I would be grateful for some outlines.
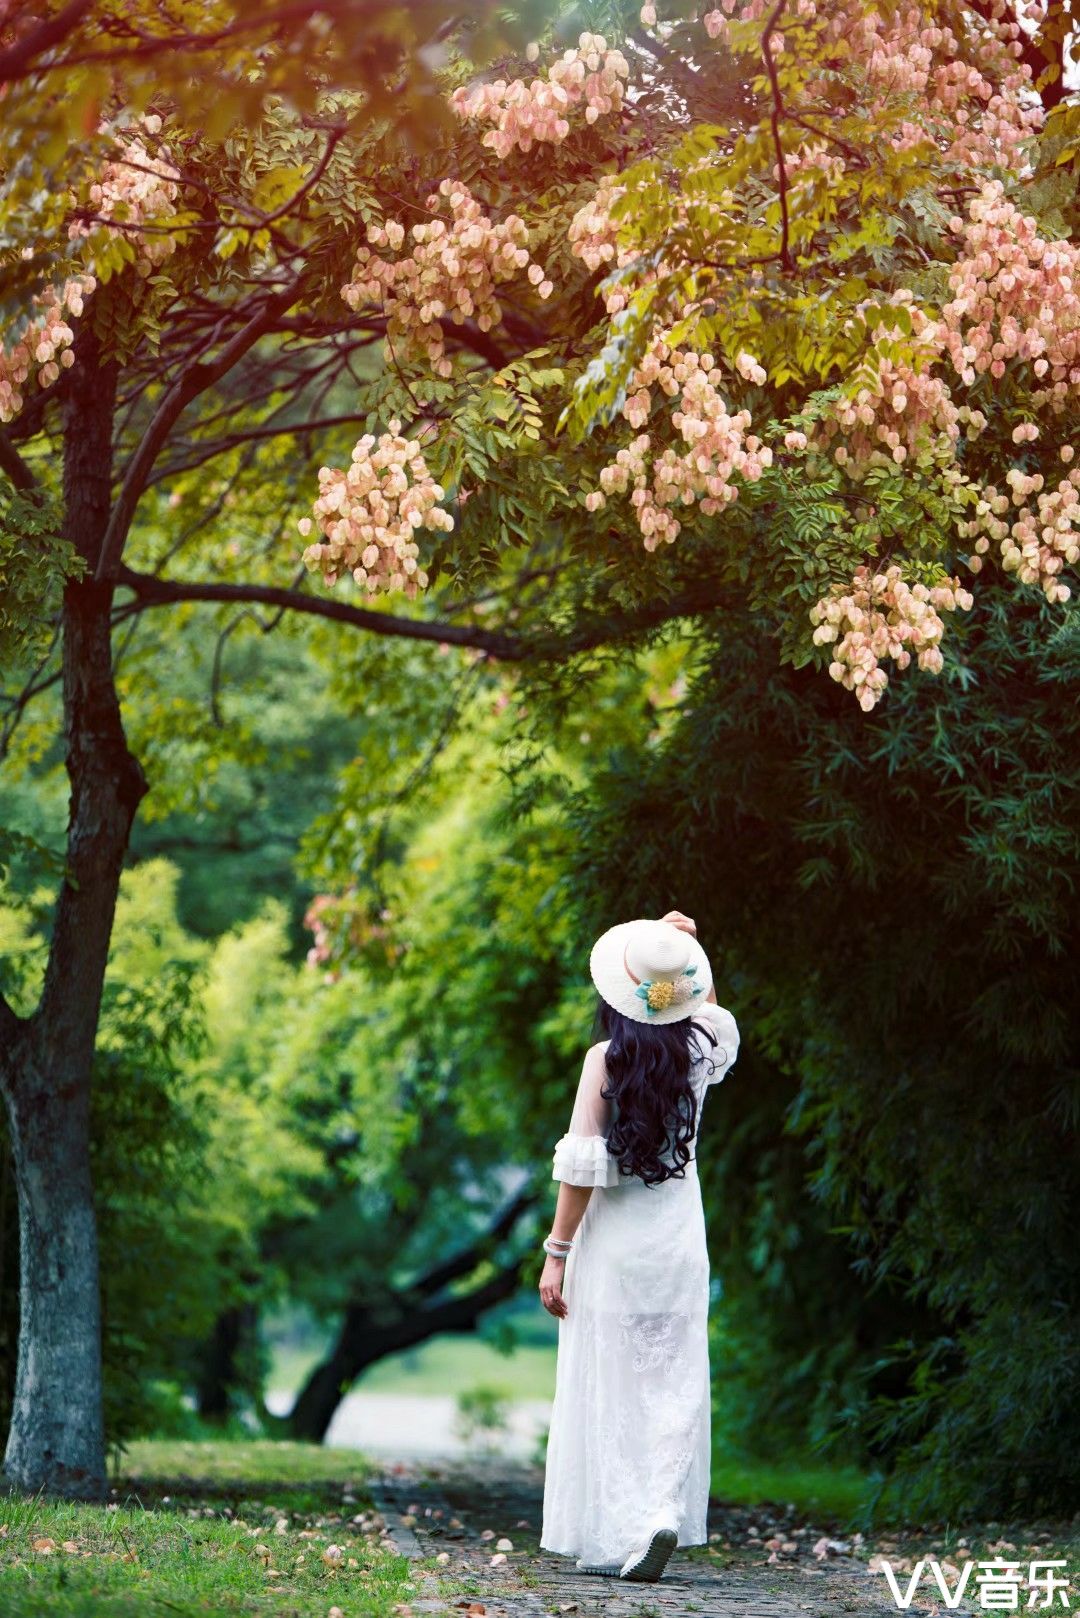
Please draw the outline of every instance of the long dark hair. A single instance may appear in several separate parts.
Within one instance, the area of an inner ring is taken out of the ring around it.
[[[713,1049],[719,1042],[710,1028],[687,1017],[667,1024],[654,1025],[629,1018],[600,998],[594,1032],[606,1035],[610,1041],[605,1056],[608,1077],[600,1094],[613,1104],[613,1121],[607,1135],[608,1151],[619,1159],[621,1176],[635,1175],[651,1185],[686,1176],[685,1164],[689,1159],[688,1143],[692,1138],[697,1124],[697,1098],[688,1077],[693,1062],[709,1054],[700,1041],[703,1034]],[[676,1166],[661,1161],[661,1153],[670,1149]]]

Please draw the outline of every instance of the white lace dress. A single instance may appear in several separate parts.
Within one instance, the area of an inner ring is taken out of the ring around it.
[[[710,1271],[696,1155],[686,1164],[685,1175],[651,1186],[636,1177],[622,1176],[604,1141],[613,1105],[599,1096],[606,1075],[601,1044],[586,1055],[569,1128],[554,1149],[553,1178],[594,1188],[565,1266],[563,1292],[569,1313],[559,1320],[556,1385],[547,1449],[541,1547],[591,1562],[621,1562],[661,1523],[677,1527],[679,1546],[705,1543],[710,1473],[710,1374],[707,1331]],[[708,1085],[721,1081],[736,1059],[739,1037],[735,1019],[723,1008],[707,1002],[694,1010],[695,1021],[708,1022],[719,1041],[715,1048],[701,1035],[705,1057],[692,1066],[691,1079],[700,1102]]]

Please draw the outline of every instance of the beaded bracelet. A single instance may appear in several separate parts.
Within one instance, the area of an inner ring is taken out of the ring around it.
[[[572,1241],[567,1241],[547,1235],[542,1242],[543,1249],[551,1256],[566,1258],[572,1247]]]

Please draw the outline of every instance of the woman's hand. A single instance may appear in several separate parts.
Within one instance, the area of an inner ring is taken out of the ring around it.
[[[696,938],[697,934],[695,921],[678,910],[672,910],[660,919],[672,925]]]
[[[539,1284],[540,1295],[543,1305],[548,1312],[560,1318],[568,1315],[568,1307],[562,1295],[562,1289],[565,1267],[565,1261],[549,1254],[544,1265]]]

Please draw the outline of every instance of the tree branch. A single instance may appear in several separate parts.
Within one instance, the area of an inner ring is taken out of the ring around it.
[[[701,585],[618,618],[596,616],[579,621],[573,630],[556,630],[527,637],[508,635],[499,631],[422,619],[410,619],[279,586],[172,580],[136,572],[123,565],[116,582],[133,590],[136,599],[116,609],[114,623],[153,607],[184,602],[231,603],[258,603],[337,621],[384,636],[474,648],[501,662],[554,661],[604,646],[680,618],[702,616],[728,604],[715,580],[705,580]]]
[[[129,464],[103,539],[95,577],[99,581],[116,577],[131,522],[156,460],[178,419],[189,403],[221,379],[272,326],[275,320],[294,304],[299,294],[300,280],[294,280],[289,286],[269,298],[259,312],[229,340],[213,362],[198,362],[188,367],[169,390],[150,423]]]
[[[67,37],[76,27],[94,0],[70,0],[69,4],[51,18],[45,19],[0,53],[0,83],[8,84],[28,74],[37,58]]]
[[[134,590],[135,602],[118,608],[117,621],[152,607],[180,602],[258,603],[338,621],[385,636],[470,647],[504,661],[517,661],[527,654],[523,643],[497,632],[421,619],[409,619],[327,598],[306,595],[298,590],[272,586],[170,580],[120,567],[118,583]]]
[[[0,468],[19,492],[26,493],[36,487],[36,480],[30,468],[11,442],[6,432],[0,427]]]
[[[761,48],[770,82],[772,101],[770,122],[777,159],[779,196],[781,219],[780,261],[784,271],[793,269],[789,241],[788,188],[786,169],[780,131],[780,122],[784,109],[776,66],[772,53],[771,39],[788,0],[778,0],[762,33]]]
[[[452,1281],[469,1274],[482,1262],[489,1257],[492,1246],[511,1233],[520,1216],[539,1202],[539,1193],[534,1189],[526,1189],[517,1194],[483,1234],[473,1245],[450,1257],[406,1289],[407,1293],[430,1298],[438,1294]]]
[[[367,420],[368,412],[333,415],[301,422],[288,422],[236,432],[215,440],[205,445],[196,438],[188,447],[191,452],[187,459],[168,462],[154,471],[148,480],[149,486],[177,477],[239,447],[260,441],[288,435],[300,437],[340,425],[361,424]]]

